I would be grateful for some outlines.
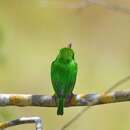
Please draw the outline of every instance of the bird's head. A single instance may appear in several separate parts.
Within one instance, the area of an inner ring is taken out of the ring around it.
[[[71,48],[72,45],[70,43],[67,47],[63,48],[61,48],[59,53],[58,58],[64,61],[68,61],[68,62],[74,59],[74,52]]]

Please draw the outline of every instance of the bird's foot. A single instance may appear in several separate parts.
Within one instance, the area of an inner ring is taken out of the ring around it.
[[[72,93],[66,97],[65,100],[65,106],[68,106],[68,103],[69,105],[71,101],[75,95],[75,94]]]
[[[55,94],[52,96],[55,101],[56,106],[57,104],[57,97],[59,97]]]

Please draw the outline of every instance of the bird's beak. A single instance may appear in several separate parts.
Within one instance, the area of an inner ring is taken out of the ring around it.
[[[68,44],[67,48],[72,48],[72,44],[70,44],[72,43]]]

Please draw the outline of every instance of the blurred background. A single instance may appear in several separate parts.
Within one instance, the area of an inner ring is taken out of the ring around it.
[[[130,14],[122,11],[118,11],[97,5],[90,5],[80,8],[80,4],[81,0],[73,1],[75,0],[64,0],[63,3],[58,3],[61,1],[54,1],[50,0],[46,1],[42,0],[30,0],[26,1],[12,0],[0,0],[0,93],[34,94],[40,94],[53,95],[53,91],[50,79],[50,67],[51,63],[55,58],[60,48],[64,47],[71,42],[76,55],[76,59],[79,67],[77,81],[75,87],[74,93],[82,94],[95,93],[102,93],[108,89],[117,81],[130,74]],[[67,129],[68,130],[110,130],[130,130],[130,114],[129,110],[130,106],[129,102],[115,104],[101,105],[93,107],[82,116]],[[12,120],[24,116],[38,116],[42,118],[43,124],[45,130],[57,130],[67,122],[75,114],[80,111],[83,107],[74,107],[66,108],[64,116],[60,117],[56,115],[56,108],[32,107],[5,107],[0,109],[0,120]],[[130,0],[120,0],[116,1],[112,0],[102,0],[102,2],[106,2],[130,9]],[[35,130],[34,125],[29,124],[13,127],[7,129],[14,130],[22,130],[24,129]],[[117,90],[129,89],[130,85],[130,81],[120,86]]]

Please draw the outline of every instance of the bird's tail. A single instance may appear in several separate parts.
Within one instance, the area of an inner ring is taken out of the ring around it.
[[[58,97],[58,106],[57,115],[63,115],[64,111],[64,97],[60,97],[59,99]]]

